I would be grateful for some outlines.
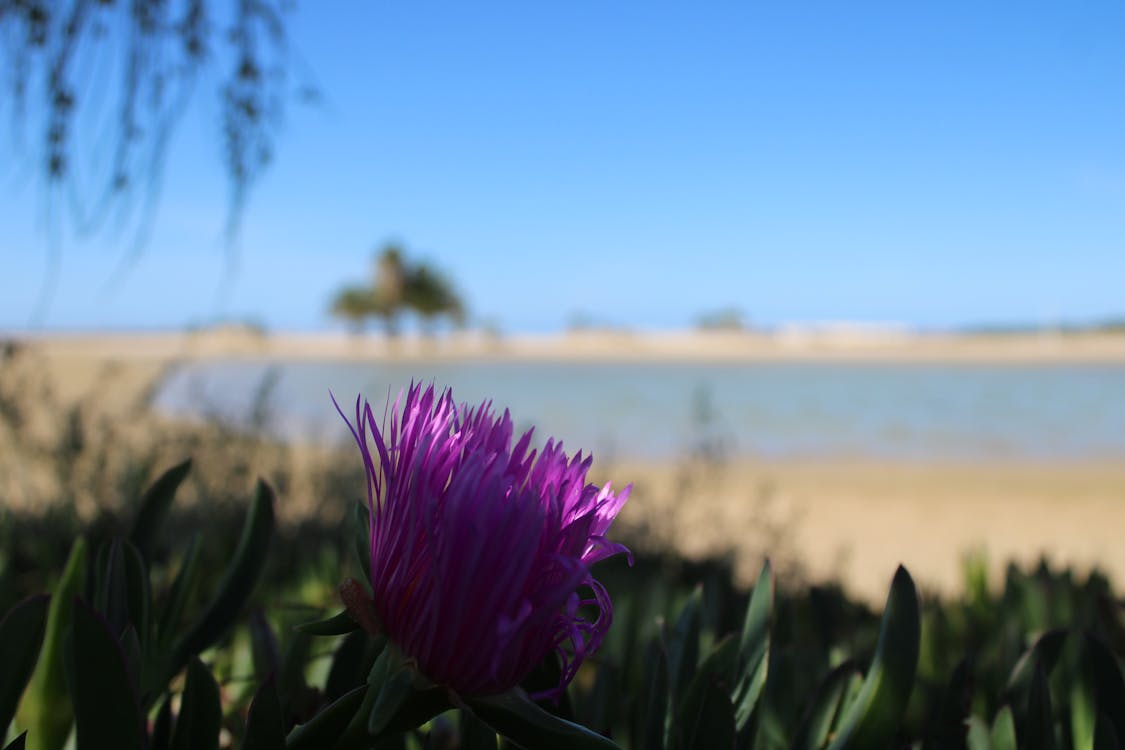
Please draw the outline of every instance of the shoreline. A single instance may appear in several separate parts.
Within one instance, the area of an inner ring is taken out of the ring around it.
[[[232,327],[180,333],[119,332],[3,334],[0,339],[29,344],[52,356],[131,360],[158,360],[261,359],[367,361],[453,361],[696,362],[923,363],[974,364],[1125,363],[1125,333],[928,334],[867,331],[698,332],[694,331],[641,332],[593,331],[538,335],[491,336],[476,332],[460,332],[433,338],[410,336],[391,340],[378,333],[359,336],[341,333],[262,333],[251,329]]]

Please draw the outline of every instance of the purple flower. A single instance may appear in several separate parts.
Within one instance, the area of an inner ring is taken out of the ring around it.
[[[606,589],[590,574],[590,564],[628,549],[608,541],[604,535],[628,496],[630,487],[618,493],[585,482],[592,459],[579,453],[571,458],[550,438],[540,453],[531,448],[532,429],[512,445],[513,423],[507,411],[497,418],[488,401],[475,408],[456,405],[450,392],[414,385],[391,408],[389,430],[379,428],[367,400],[356,399],[356,424],[351,427],[365,463],[370,510],[370,569],[375,612],[383,631],[428,678],[466,696],[501,693],[519,684],[552,650],[559,655],[562,671],[558,687],[544,694],[558,696],[575,675],[585,657],[597,650],[612,620],[612,605]]]

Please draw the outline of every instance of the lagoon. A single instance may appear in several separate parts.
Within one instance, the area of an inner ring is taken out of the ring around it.
[[[347,440],[349,433],[330,402],[331,391],[349,414],[357,393],[366,394],[377,411],[413,379],[452,386],[459,402],[492,398],[498,407],[510,407],[518,428],[536,425],[540,440],[554,434],[572,449],[592,449],[601,460],[638,459],[662,460],[705,448],[726,457],[770,460],[815,458],[920,461],[1036,461],[1125,460],[1125,363],[1099,363],[677,362],[432,361],[386,362],[233,359],[190,362],[173,370],[155,393],[154,406],[166,415],[183,418],[216,418],[298,443]]]

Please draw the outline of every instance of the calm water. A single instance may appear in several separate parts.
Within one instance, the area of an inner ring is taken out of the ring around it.
[[[536,425],[540,438],[557,435],[572,449],[591,448],[602,458],[676,456],[702,440],[718,441],[732,455],[766,457],[818,457],[980,460],[1125,459],[1125,366],[1118,364],[1031,365],[755,363],[408,363],[228,361],[189,365],[172,374],[157,394],[156,405],[163,412],[181,416],[219,416],[245,425],[263,417],[271,433],[298,441],[342,440],[349,434],[329,401],[330,389],[348,412],[357,393],[362,392],[380,409],[388,393],[395,394],[413,378],[451,385],[458,400],[475,402],[488,398],[511,409],[518,426]]]

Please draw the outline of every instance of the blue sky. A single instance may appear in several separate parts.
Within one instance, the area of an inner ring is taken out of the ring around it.
[[[171,328],[219,317],[254,317],[276,330],[335,327],[324,311],[334,288],[367,277],[372,250],[391,238],[450,273],[468,301],[472,316],[508,331],[554,331],[578,313],[605,323],[642,328],[686,327],[705,311],[735,306],[758,324],[845,319],[942,327],[984,322],[1044,324],[1125,314],[1125,6],[1111,2],[770,3],[752,2],[380,3],[305,0],[292,18],[292,38],[326,98],[321,106],[291,106],[275,162],[251,196],[240,238],[237,271],[228,274],[222,236],[226,190],[219,154],[213,85],[202,86],[176,135],[150,239],[130,273],[106,289],[126,245],[120,238],[63,236],[60,276],[43,325],[49,328]],[[0,328],[25,328],[31,319],[48,265],[43,192],[8,150],[0,160],[0,239],[7,270],[0,285]]]

